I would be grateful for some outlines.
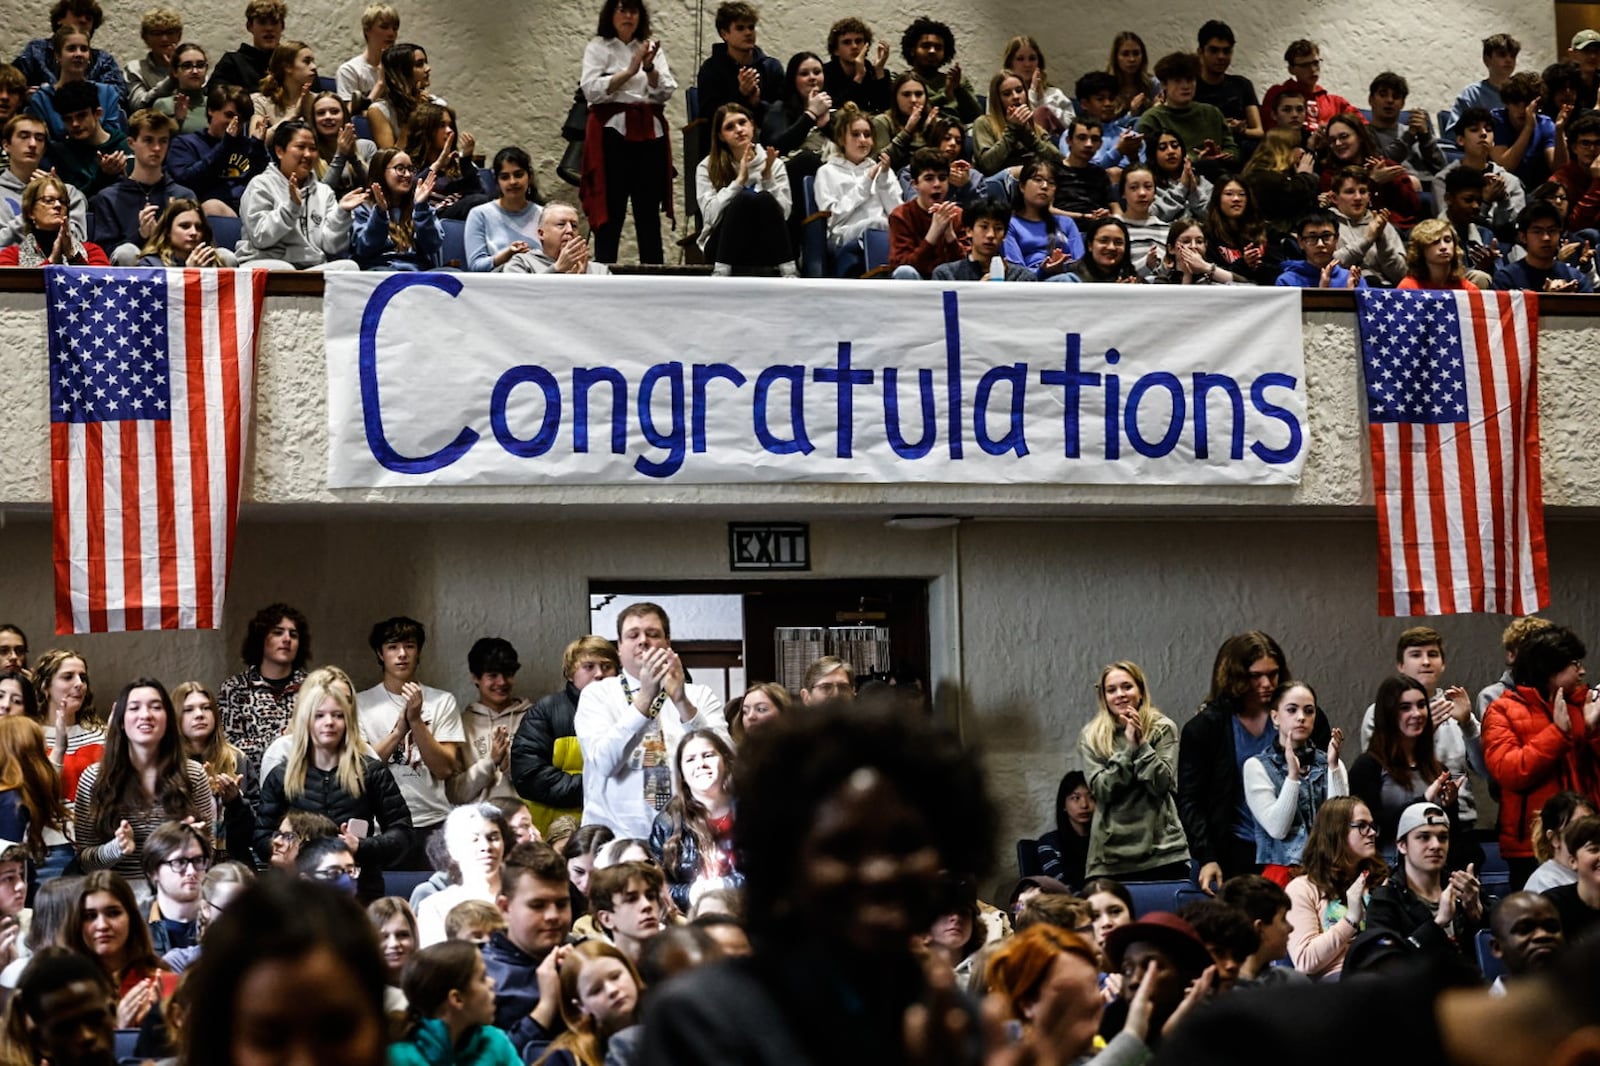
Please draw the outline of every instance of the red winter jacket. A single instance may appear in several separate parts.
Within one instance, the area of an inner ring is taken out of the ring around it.
[[[1600,732],[1590,733],[1582,712],[1588,689],[1583,686],[1569,696],[1566,712],[1570,722],[1570,734],[1564,734],[1557,726],[1547,703],[1535,689],[1517,686],[1508,690],[1487,709],[1482,726],[1482,743],[1489,774],[1500,784],[1499,839],[1502,856],[1528,859],[1534,856],[1532,826],[1539,809],[1557,792],[1570,789],[1585,795],[1591,803],[1600,806]]]

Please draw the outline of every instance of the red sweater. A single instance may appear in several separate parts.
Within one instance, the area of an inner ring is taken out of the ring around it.
[[[930,277],[934,268],[946,262],[957,261],[967,256],[959,213],[956,222],[957,239],[945,241],[936,246],[928,243],[924,238],[932,226],[932,214],[913,199],[902,204],[891,212],[888,217],[890,241],[889,267],[894,268],[904,265],[914,266],[925,279]]]
[[[1502,856],[1526,858],[1533,857],[1532,824],[1541,807],[1556,793],[1570,788],[1586,796],[1590,803],[1600,808],[1600,734],[1591,736],[1582,712],[1588,689],[1580,687],[1565,708],[1571,726],[1565,734],[1555,723],[1551,710],[1540,693],[1530,688],[1514,687],[1495,700],[1486,711],[1482,728],[1482,741],[1486,766],[1502,791],[1499,812],[1499,837]]]
[[[1310,129],[1319,130],[1334,116],[1341,113],[1358,112],[1357,108],[1344,98],[1328,91],[1319,84],[1307,97],[1307,122]],[[1270,128],[1271,118],[1278,96],[1292,87],[1298,92],[1302,91],[1297,81],[1291,78],[1268,89],[1261,103],[1261,111]]]
[[[1563,186],[1568,194],[1569,210],[1564,228],[1569,232],[1576,230],[1594,227],[1600,219],[1600,178],[1595,178],[1588,169],[1574,160],[1552,173],[1552,180]]]
[[[83,263],[78,265],[97,266],[110,266],[109,260],[103,249],[98,245],[92,242],[85,241],[79,243],[85,257]],[[15,267],[19,265],[20,253],[20,245],[12,245],[0,250],[0,267]]]

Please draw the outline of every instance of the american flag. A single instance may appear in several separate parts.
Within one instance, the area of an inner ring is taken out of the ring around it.
[[[1535,296],[1521,292],[1367,290],[1356,293],[1379,532],[1379,610],[1385,616],[1490,612],[1527,614],[1548,602],[1548,572],[1543,524],[1537,393],[1537,305]]]
[[[57,633],[218,627],[232,552],[245,440],[251,418],[255,340],[267,276],[259,271],[173,269],[167,270],[52,267],[46,270],[50,367],[51,453]]]

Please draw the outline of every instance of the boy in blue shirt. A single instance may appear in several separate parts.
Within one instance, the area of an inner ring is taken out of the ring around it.
[[[1515,173],[1525,187],[1532,188],[1549,179],[1550,175],[1568,161],[1563,127],[1573,112],[1569,105],[1554,118],[1538,113],[1538,103],[1545,90],[1540,75],[1529,72],[1514,74],[1500,90],[1504,106],[1492,109],[1494,125],[1494,145],[1490,154],[1496,164]]]
[[[1319,210],[1303,216],[1293,232],[1305,259],[1284,261],[1275,284],[1279,286],[1331,289],[1366,288],[1366,283],[1360,276],[1359,268],[1352,270],[1341,266],[1334,260],[1338,244],[1338,227],[1336,218],[1327,211]]]
[[[1559,209],[1549,201],[1537,200],[1524,208],[1517,218],[1517,237],[1526,253],[1522,260],[1502,266],[1492,278],[1496,290],[1529,290],[1546,293],[1592,293],[1594,288],[1590,281],[1571,265],[1560,261],[1558,257],[1563,233],[1563,222]]]

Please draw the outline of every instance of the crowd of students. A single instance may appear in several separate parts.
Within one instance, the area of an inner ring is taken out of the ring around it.
[[[1105,68],[1076,77],[1070,94],[1052,82],[1041,45],[1027,34],[1010,39],[993,75],[965,76],[947,25],[918,17],[900,34],[896,73],[890,43],[854,16],[831,25],[823,54],[800,50],[784,65],[757,45],[758,10],[745,0],[728,0],[714,14],[720,39],[693,79],[706,153],[683,161],[697,211],[695,245],[714,273],[798,274],[802,226],[824,220],[826,249],[805,271],[847,278],[880,271],[901,279],[984,280],[1594,291],[1600,220],[1600,31],[1576,33],[1566,59],[1537,72],[1516,70],[1521,44],[1503,32],[1482,41],[1486,78],[1465,86],[1439,131],[1392,70],[1371,80],[1364,111],[1320,83],[1321,48],[1302,38],[1284,49],[1288,78],[1259,96],[1249,79],[1230,73],[1236,34],[1218,19],[1199,27],[1194,46],[1153,58],[1136,32],[1117,34]],[[577,102],[564,134],[582,142],[568,175],[578,183],[577,204],[544,199],[533,184],[529,151],[511,144],[485,158],[434,87],[426,48],[399,40],[399,11],[376,3],[362,13],[363,51],[339,66],[333,89],[322,91],[315,45],[287,37],[285,0],[249,0],[244,22],[251,39],[216,60],[184,36],[181,15],[165,7],[146,11],[139,30],[149,52],[124,66],[91,43],[105,16],[98,0],[56,0],[49,37],[32,40],[0,75],[0,266],[60,263],[306,269],[429,270],[444,266],[444,220],[465,222],[463,269],[520,273],[602,273],[616,261],[630,210],[641,263],[663,262],[662,211],[674,220],[675,163],[665,108],[680,87],[644,0],[605,0],[579,68]],[[238,237],[219,244],[211,227],[221,218]]]
[[[1600,934],[1600,697],[1583,684],[1584,644],[1569,630],[1532,616],[1507,628],[1505,674],[1477,696],[1445,680],[1444,639],[1430,628],[1405,630],[1361,730],[1372,734],[1347,772],[1344,741],[1269,635],[1241,633],[1220,646],[1207,701],[1180,726],[1158,710],[1137,663],[1109,664],[1039,855],[1045,874],[1023,877],[1001,908],[979,900],[976,887],[993,857],[996,823],[973,752],[931,726],[920,691],[856,679],[838,658],[812,663],[797,697],[767,682],[728,702],[687,678],[662,607],[636,602],[619,613],[617,641],[586,635],[564,651],[565,687],[533,704],[515,695],[518,655],[503,638],[477,640],[467,659],[477,697],[468,705],[417,680],[427,633],[409,617],[380,621],[369,636],[379,683],[363,690],[339,667],[310,668],[311,627],[294,607],[274,603],[252,618],[242,650],[245,668],[217,688],[135,678],[101,715],[83,656],[64,648],[32,656],[20,628],[0,625],[0,979],[7,999],[5,1063],[108,1063],[120,1029],[141,1056],[187,1063],[628,1063],[975,1062],[985,1054],[1038,1062],[1257,1061],[1223,1025],[1295,1005],[1317,1016],[1394,996],[1419,1013],[1384,1030],[1448,1063],[1504,1061],[1469,1050],[1480,1013],[1496,1017],[1501,1039],[1556,1045],[1600,1030],[1592,992]],[[1485,895],[1469,771],[1498,791],[1498,846],[1512,873],[1503,898]],[[1129,884],[1192,875],[1191,902],[1141,915]],[[1486,927],[1501,971],[1487,988],[1478,970],[1477,933]],[[409,899],[385,892],[396,870],[417,870]]]

